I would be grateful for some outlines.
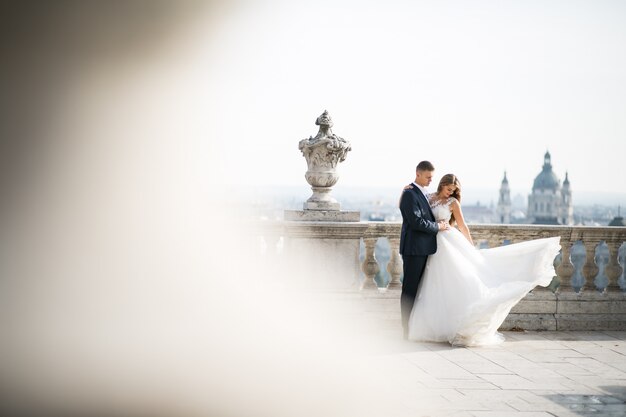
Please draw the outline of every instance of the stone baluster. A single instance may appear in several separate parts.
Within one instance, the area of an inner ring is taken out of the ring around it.
[[[376,275],[380,270],[374,251],[377,240],[377,238],[363,238],[365,246],[365,255],[364,260],[362,266],[362,270],[365,275],[365,278],[361,286],[361,289],[376,289],[377,285],[374,279]]]
[[[474,228],[475,227],[470,227],[470,233],[472,237],[472,239],[476,248],[480,248],[481,243],[488,238],[488,234],[486,234],[483,230]]]
[[[277,246],[280,239],[279,235],[268,234],[270,235],[265,235],[264,237],[266,244],[266,255],[270,258],[274,258],[277,254]]]
[[[488,246],[489,248],[493,248],[497,247],[501,245],[501,241],[499,237],[495,236],[490,236],[487,240]]]
[[[403,270],[402,265],[399,254],[399,248],[400,238],[388,238],[390,245],[391,254],[391,258],[387,266],[387,270],[389,274],[390,278],[387,288],[390,289],[401,289],[402,285],[400,278]]]
[[[581,293],[587,288],[595,288],[594,280],[599,271],[599,269],[595,262],[595,253],[599,240],[595,239],[584,239],[583,242],[585,248],[586,256],[585,263],[582,269],[582,273],[584,278],[584,282],[582,284],[579,292]]]
[[[618,280],[624,270],[618,261],[618,254],[619,248],[622,242],[618,241],[606,241],[609,251],[609,256],[608,263],[605,268],[605,272],[608,278],[608,282],[607,286],[604,290],[604,292],[614,292],[621,291],[621,288],[619,286]]]
[[[556,269],[557,274],[559,278],[560,283],[557,291],[561,293],[566,292],[572,291],[571,280],[574,273],[574,267],[571,261],[570,256],[570,250],[573,243],[569,240],[561,237],[561,263]]]

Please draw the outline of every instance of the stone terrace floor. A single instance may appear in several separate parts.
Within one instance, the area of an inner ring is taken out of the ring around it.
[[[375,355],[377,364],[383,370],[392,389],[397,392],[397,410],[403,415],[427,416],[522,417],[577,416],[626,416],[626,331],[600,332],[596,331],[574,332],[503,332],[507,340],[503,344],[492,347],[460,348],[438,343],[419,343],[395,340]]]

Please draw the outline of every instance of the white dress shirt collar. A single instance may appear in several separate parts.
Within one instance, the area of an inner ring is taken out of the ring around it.
[[[420,189],[425,197],[428,197],[429,194],[426,188],[421,186],[414,182],[413,183],[414,185]]]

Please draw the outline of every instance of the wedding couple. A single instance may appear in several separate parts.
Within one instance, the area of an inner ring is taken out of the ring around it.
[[[428,195],[426,188],[431,182],[435,168],[429,161],[422,161],[417,165],[415,181],[403,190],[400,201],[400,208],[403,220],[401,232],[400,251],[403,261],[404,274],[401,298],[401,313],[405,340],[447,342],[460,346],[473,346],[494,344],[505,340],[497,331],[512,307],[537,285],[548,286],[555,275],[553,261],[560,249],[559,237],[540,239],[487,249],[476,249],[461,210],[461,184],[454,174],[447,174],[442,177],[435,193]]]

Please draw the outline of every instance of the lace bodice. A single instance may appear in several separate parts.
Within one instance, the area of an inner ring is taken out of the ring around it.
[[[450,206],[452,202],[457,200],[453,197],[449,197],[446,201],[437,200],[436,198],[429,197],[429,203],[434,216],[436,221],[444,220],[449,221],[451,217],[451,210]]]

